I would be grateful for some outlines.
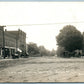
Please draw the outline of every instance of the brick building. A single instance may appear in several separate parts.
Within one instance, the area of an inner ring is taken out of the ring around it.
[[[6,28],[4,32],[4,26],[0,26],[0,55],[1,57],[3,55],[4,57],[4,53],[3,53],[5,50],[5,54],[9,56],[10,56],[16,52],[19,51],[23,53],[23,55],[26,51],[26,33],[19,29],[16,31],[7,31]]]

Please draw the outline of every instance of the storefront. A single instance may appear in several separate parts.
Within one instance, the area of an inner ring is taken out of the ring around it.
[[[12,58],[12,55],[16,52],[16,48],[15,47],[11,47],[5,46],[5,57],[10,58]]]

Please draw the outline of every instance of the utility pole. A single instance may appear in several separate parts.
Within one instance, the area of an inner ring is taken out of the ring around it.
[[[5,38],[4,27],[5,27],[7,26],[2,26],[3,30],[3,57],[5,60]]]

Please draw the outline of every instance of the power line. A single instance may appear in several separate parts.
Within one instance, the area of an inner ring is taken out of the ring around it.
[[[48,23],[36,24],[23,24],[11,25],[4,25],[7,26],[27,26],[40,25],[53,25],[60,24],[64,24],[77,23],[84,23],[84,21],[79,21],[81,22],[66,22],[54,23]]]

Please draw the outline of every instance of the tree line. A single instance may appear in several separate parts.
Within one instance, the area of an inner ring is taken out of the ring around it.
[[[31,41],[28,45],[27,43],[29,56],[36,56],[34,57],[41,56],[53,56],[57,53],[56,52],[53,48],[52,50],[53,51],[51,51],[47,49],[42,45],[43,46],[37,46],[37,44],[32,42]]]

